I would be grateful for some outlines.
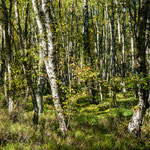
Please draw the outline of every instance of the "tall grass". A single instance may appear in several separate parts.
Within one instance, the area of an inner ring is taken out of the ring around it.
[[[78,105],[77,106],[80,111],[78,111],[71,117],[71,121],[70,128],[68,131],[68,135],[64,140],[61,136],[61,134],[55,113],[52,104],[47,104],[45,112],[41,115],[37,131],[32,122],[32,111],[19,111],[19,113],[15,111],[11,114],[9,114],[3,109],[0,110],[0,150],[110,150],[150,150],[150,125],[149,118],[146,118],[142,130],[142,136],[139,140],[128,133],[127,127],[129,120],[132,115],[132,109],[136,103],[136,99],[129,97],[130,98],[121,97],[119,100],[119,108],[114,108],[109,105],[103,110],[99,109],[102,107],[99,105],[93,105],[89,104],[87,100],[78,101]]]

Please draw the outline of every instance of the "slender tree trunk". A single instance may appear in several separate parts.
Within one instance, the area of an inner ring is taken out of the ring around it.
[[[11,112],[12,112],[14,103],[13,101],[12,94],[12,83],[11,66],[10,66],[12,59],[12,53],[11,42],[11,38],[10,34],[11,30],[9,24],[10,19],[11,21],[11,13],[12,1],[10,1],[10,5],[9,14],[8,16],[8,10],[4,1],[5,0],[1,0],[0,3],[1,7],[2,5],[2,9],[3,17],[4,17],[6,21],[4,22],[5,38],[4,36],[5,40],[5,53],[6,57],[5,64],[7,68],[8,78],[8,90],[7,88],[8,92],[8,111]]]
[[[111,41],[112,58],[111,61],[112,69],[111,67],[112,71],[112,75],[114,79],[116,76],[116,48],[115,33],[115,26],[114,22],[115,24],[114,16],[115,18],[114,13],[114,0],[111,0],[111,7],[112,15],[110,20],[110,16],[108,11],[106,6],[107,15],[108,13],[108,17],[110,24],[109,22],[110,27]],[[114,106],[117,107],[116,92],[116,87],[114,87],[112,88],[113,92],[113,98]]]
[[[7,72],[5,68],[4,73],[4,92],[5,100],[7,103],[8,104],[9,103],[8,99],[7,88]]]
[[[147,20],[146,33],[146,43],[145,43],[147,46],[146,52],[147,56],[148,68],[148,73],[150,76],[150,32],[149,34],[150,30],[150,5],[148,8],[147,14],[148,12],[147,16]],[[150,116],[150,88],[149,91],[149,95],[148,99],[149,105],[149,118]]]
[[[83,8],[84,22],[84,49],[85,59],[86,57],[89,58],[84,61],[87,62],[85,61],[90,62],[92,61],[91,58],[90,46],[89,35],[89,17],[88,4],[88,0],[84,0]]]
[[[135,70],[135,55],[134,42],[133,28],[131,21],[132,23],[131,19],[131,15],[130,17],[130,29],[131,27],[130,33],[131,41],[130,39],[131,43],[131,63],[132,73],[135,74],[136,73]],[[134,83],[134,97],[137,98],[138,98],[138,92],[137,83]]]
[[[122,50],[121,41],[121,31],[120,22],[120,18],[118,10],[118,0],[115,0],[116,7],[117,21],[118,33],[118,37],[119,51],[122,58],[122,53],[121,48]]]
[[[88,2],[88,0],[84,0],[83,7],[84,23],[84,56],[82,57],[85,57],[85,62],[86,64],[90,63],[91,67],[93,66],[93,62],[91,54],[92,54],[90,48],[90,44],[89,29],[89,16],[88,5],[89,7]],[[91,103],[96,104],[95,93],[94,89],[93,91],[95,85],[94,84],[94,80],[90,79],[89,84],[88,82],[89,90],[89,98]]]
[[[114,16],[114,0],[111,0],[112,15],[111,21],[112,33],[112,63],[113,67],[112,70],[113,68],[112,73],[113,77],[117,76],[116,75],[116,48],[115,35],[115,31]],[[113,92],[113,101],[115,106],[117,107],[116,92],[116,87],[114,87]]]
[[[125,78],[126,74],[126,65],[125,58],[126,60],[125,56],[125,52],[126,38],[126,23],[125,25],[126,21],[126,15],[125,2],[123,2],[123,25],[122,29],[123,27],[122,31],[123,29],[122,40],[122,45],[123,43],[122,50],[122,77]],[[123,88],[122,91],[125,92],[126,92],[126,88],[124,79],[123,78],[122,84]]]
[[[2,86],[2,60],[3,62],[2,58],[3,44],[3,39],[4,41],[3,36],[3,31],[0,35],[0,40],[1,38],[0,43],[1,41],[0,50],[0,75],[1,73],[0,78],[0,86]],[[0,24],[0,29],[2,32],[2,28]]]
[[[61,130],[64,137],[67,133],[67,129],[63,113],[63,110],[60,103],[60,99],[58,90],[57,79],[55,70],[54,59],[54,51],[53,47],[52,34],[50,26],[50,19],[49,12],[48,1],[46,0],[42,0],[42,8],[44,13],[45,21],[43,22],[45,26],[45,30],[42,24],[42,22],[41,17],[39,13],[37,4],[37,0],[32,0],[33,8],[35,13],[38,26],[40,34],[42,35],[46,35],[47,40],[46,41],[43,37],[41,40],[42,42],[42,46],[44,57],[44,61],[46,68],[46,69],[48,76],[49,81],[51,88],[53,100],[56,111],[57,114],[60,127]],[[46,34],[45,32],[46,30]]]
[[[137,71],[139,77],[142,78],[144,77],[145,79],[147,76],[146,59],[146,52],[147,44],[145,45],[146,38],[145,40],[146,34],[146,28],[148,13],[148,7],[150,7],[150,0],[143,0],[140,5],[139,8],[139,13],[138,20],[139,20],[138,24],[138,28],[136,36],[137,52],[137,60],[138,64]],[[130,133],[132,133],[139,137],[141,134],[141,129],[143,122],[145,113],[147,109],[148,107],[149,109],[148,96],[148,90],[145,89],[143,83],[141,83],[141,84],[139,87],[139,102],[137,108],[134,113],[133,116],[130,121],[129,124],[128,128]]]
[[[33,104],[34,108],[34,112],[33,119],[34,124],[37,124],[38,122],[39,114],[39,110],[38,105],[36,99],[36,94],[34,89],[32,80],[31,79],[31,74],[28,70],[27,68],[28,68],[25,62],[22,62],[22,65],[25,76],[26,76],[27,84],[30,90]],[[19,34],[20,32],[18,39],[19,37],[19,41],[21,52],[22,57],[24,58],[25,56],[27,45],[27,21],[25,24],[25,41],[23,41],[23,33],[20,22],[19,9],[18,11],[17,1],[15,1],[15,14],[17,22],[17,29]],[[27,8],[28,10],[28,5]]]
[[[43,45],[43,41],[41,41],[40,44],[39,59],[39,68],[37,82],[36,96],[36,100],[38,108],[38,114],[42,113],[43,111],[43,91],[45,83],[45,79],[43,73],[44,75],[45,65],[44,67],[44,62],[43,58],[44,60],[44,55],[42,47]],[[41,8],[41,14],[43,10],[42,9],[44,8]],[[43,19],[44,21],[44,18]]]
[[[43,91],[45,83],[45,79],[42,74],[43,74],[44,70],[44,64],[42,59],[44,58],[40,57],[38,58],[42,60],[39,60],[39,72],[37,73],[39,73],[38,77],[37,81],[38,79],[37,84],[36,95],[36,99],[38,108],[38,114],[42,113],[43,111]]]
[[[4,88],[4,97],[5,97],[5,100],[8,105],[7,85],[6,84],[7,84],[7,70],[6,67],[5,68],[3,68],[3,73],[4,75],[2,76],[2,74],[1,74],[1,76],[3,79],[5,81],[3,82],[3,88]],[[1,41],[1,52],[4,52],[6,50],[4,49],[4,44],[5,44],[5,32],[2,26],[2,38],[1,39],[3,40]],[[3,58],[4,59],[3,62],[5,64],[5,59]],[[2,60],[1,60],[2,61]],[[2,73],[2,72],[1,73]]]
[[[115,35],[115,31],[114,16],[114,0],[111,0],[111,4],[112,14],[111,18],[112,16],[111,21],[111,27],[112,29],[111,30],[112,34],[111,32],[112,40],[112,66],[113,64],[112,69],[113,69],[112,74],[114,78],[116,75],[116,57],[115,59],[116,55],[116,48]]]
[[[13,111],[14,104],[13,100],[12,91],[12,77],[11,73],[12,75],[11,71],[12,73],[11,69],[12,57],[12,53],[11,38],[11,25],[7,23],[7,28],[5,25],[5,35],[6,33],[5,37],[7,50],[6,51],[6,57],[8,57],[8,61],[6,61],[8,74],[8,81],[9,85],[8,83],[9,95],[8,99],[9,101],[9,106],[8,111],[11,112]],[[11,23],[12,6],[12,0],[10,0],[10,4],[9,11],[8,19],[7,21]],[[8,14],[8,11],[7,12]]]

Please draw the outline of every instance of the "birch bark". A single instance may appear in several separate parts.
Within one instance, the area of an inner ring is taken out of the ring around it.
[[[148,11],[150,6],[150,0],[142,0],[140,5],[139,8],[139,14],[138,19],[139,21],[137,27],[136,39],[137,53],[137,63],[138,61],[137,71],[139,78],[145,78],[146,80],[147,74],[146,59],[146,55],[147,43],[145,46],[146,38],[146,28],[148,15]],[[139,137],[141,134],[141,128],[144,120],[144,116],[146,111],[149,107],[148,97],[149,95],[148,90],[144,88],[144,84],[142,82],[139,87],[139,102],[137,106],[137,108],[134,113],[133,116],[130,121],[128,127],[129,132],[135,134],[135,136]],[[147,84],[149,84],[148,82]]]
[[[43,84],[45,84],[41,81],[44,81],[39,77],[40,75],[38,77],[37,87],[37,91],[35,91],[33,84],[31,77],[32,79],[31,74],[25,62],[22,62],[23,70],[26,77],[28,87],[29,87],[31,94],[33,104],[34,108],[34,112],[33,119],[34,124],[37,124],[38,122],[39,115],[42,111],[42,105],[43,89]],[[17,24],[17,29],[19,34],[20,32],[19,37],[20,49],[22,50],[21,53],[23,58],[25,57],[25,53],[27,53],[27,29],[28,23],[27,25],[28,12],[29,4],[27,4],[26,16],[25,29],[25,41],[23,41],[23,32],[21,27],[20,18],[18,7],[17,1],[15,1],[15,13]],[[41,58],[40,56],[39,65],[40,63],[39,67],[41,70]]]
[[[56,111],[57,114],[60,127],[61,130],[64,137],[67,133],[67,129],[64,116],[63,114],[63,110],[60,103],[60,99],[58,90],[57,79],[55,70],[54,57],[54,51],[53,47],[52,34],[50,25],[51,21],[50,20],[49,9],[48,5],[49,1],[47,0],[42,0],[42,7],[44,14],[45,19],[43,23],[45,26],[45,30],[42,24],[41,16],[40,16],[37,4],[37,0],[32,0],[33,7],[35,14],[39,30],[41,36],[44,35],[46,36],[47,40],[42,37],[41,38],[42,43],[41,44],[42,50],[43,48],[44,61],[46,68],[46,69],[48,76],[49,81],[51,88],[53,100]]]

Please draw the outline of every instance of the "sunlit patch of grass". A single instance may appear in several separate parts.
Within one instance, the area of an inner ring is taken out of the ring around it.
[[[123,108],[115,108],[114,110],[113,108],[110,114],[114,117],[120,117],[121,119],[121,117],[125,119],[126,118],[130,118],[131,117],[133,113],[131,109]]]
[[[74,113],[71,119],[70,129],[68,131],[68,135],[64,140],[61,136],[61,134],[55,111],[53,105],[47,104],[48,107],[45,107],[44,113],[40,116],[39,120],[39,124],[36,129],[32,122],[33,112],[31,111],[24,111],[16,117],[19,117],[14,123],[12,119],[5,111],[0,111],[0,140],[1,144],[0,149],[5,150],[100,150],[98,149],[107,150],[143,150],[147,150],[150,148],[149,135],[150,131],[150,127],[149,120],[145,118],[145,122],[142,129],[142,135],[141,139],[135,138],[129,134],[127,128],[129,120],[132,115],[132,110],[131,106],[133,106],[134,106],[135,99],[126,96],[127,98],[123,97],[118,99],[119,107],[117,108],[109,106],[109,107],[103,110],[99,109],[99,105],[89,104],[87,97],[80,96],[77,107],[80,111]],[[130,107],[127,107],[130,102],[132,103]],[[111,99],[106,102],[111,103]]]
[[[21,124],[18,122],[16,123],[10,124],[9,129],[8,127],[8,131],[11,133],[22,132],[31,132],[33,129],[29,126],[28,126],[25,124]]]
[[[90,105],[85,107],[82,107],[80,110],[80,112],[87,112],[92,113],[97,112],[97,106],[93,104]]]

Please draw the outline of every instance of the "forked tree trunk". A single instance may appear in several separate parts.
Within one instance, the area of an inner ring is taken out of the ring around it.
[[[38,7],[37,4],[37,0],[32,0],[33,7],[35,14],[39,30],[41,36],[42,48],[43,52],[45,59],[44,57],[44,61],[46,68],[46,69],[48,76],[49,81],[51,88],[53,100],[57,115],[61,131],[64,137],[67,133],[67,129],[64,116],[63,114],[63,110],[60,103],[60,99],[58,89],[57,83],[57,79],[55,70],[54,57],[54,51],[53,47],[52,34],[50,26],[51,20],[50,22],[49,9],[48,1],[46,0],[42,0],[42,7],[44,14],[44,22],[42,22],[41,17],[39,13]],[[44,39],[43,35],[47,36],[46,37],[46,39]],[[45,25],[45,30],[44,28]],[[43,25],[44,23],[44,27]]]
[[[24,73],[26,77],[28,87],[29,87],[32,99],[32,101],[34,109],[33,122],[34,124],[38,124],[39,113],[37,112],[39,112],[38,105],[36,99],[36,94],[34,88],[33,83],[31,79],[31,74],[28,72],[27,65],[23,62],[22,61],[22,65]],[[23,32],[21,27],[20,18],[19,12],[18,5],[17,1],[15,1],[15,15],[17,23],[17,27],[18,33],[21,33],[18,36],[20,46],[21,52],[22,57],[25,57],[25,54],[27,46],[27,37],[24,38],[26,38],[24,43],[23,38],[23,36],[22,38]],[[25,32],[25,36],[27,36],[27,24],[26,22]],[[28,5],[27,8],[28,10]]]

